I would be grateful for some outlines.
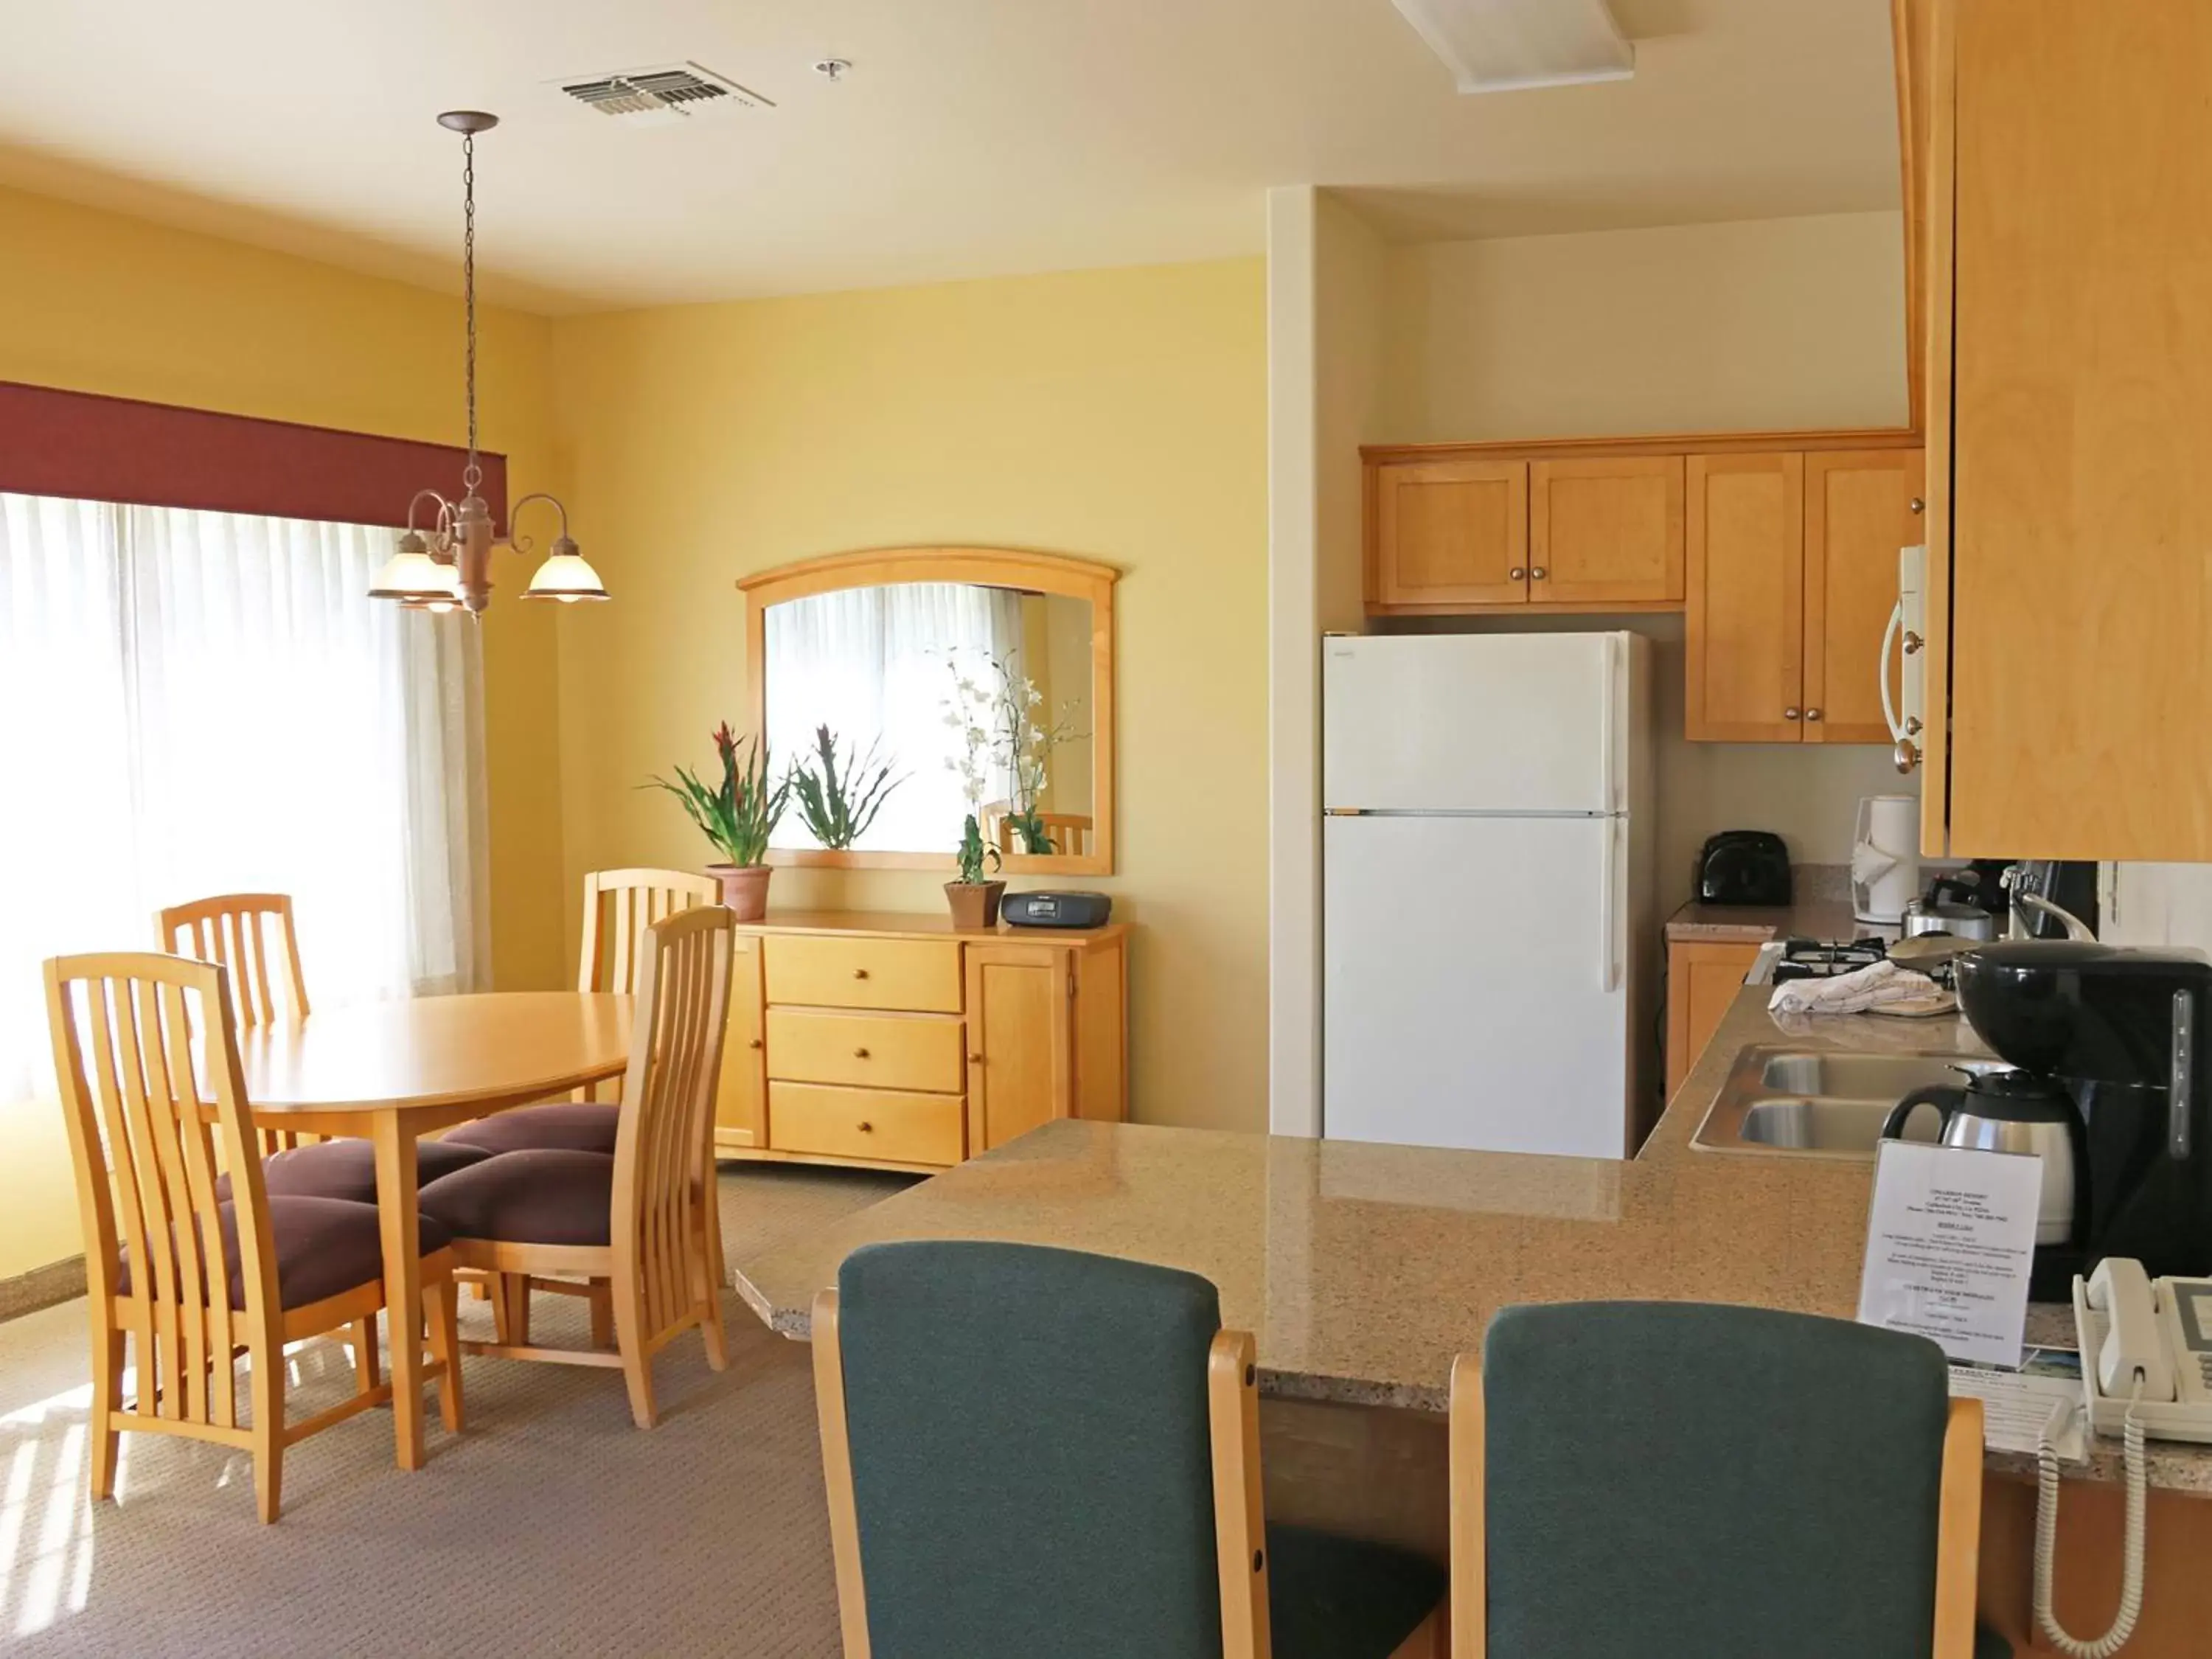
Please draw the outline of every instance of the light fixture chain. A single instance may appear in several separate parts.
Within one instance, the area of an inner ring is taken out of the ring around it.
[[[473,495],[483,476],[478,460],[478,437],[477,401],[477,334],[475,278],[474,132],[464,133],[465,234],[464,243],[465,340],[465,383],[468,455],[464,474],[465,490]]]

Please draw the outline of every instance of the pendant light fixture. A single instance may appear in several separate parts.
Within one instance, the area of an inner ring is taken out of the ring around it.
[[[467,459],[462,474],[463,495],[452,501],[433,489],[420,489],[410,503],[407,529],[370,590],[370,597],[396,600],[407,608],[446,613],[459,608],[478,617],[489,603],[491,554],[501,546],[527,554],[532,544],[513,527],[523,507],[544,501],[559,515],[557,536],[521,597],[569,603],[609,599],[604,585],[568,532],[566,507],[550,493],[536,492],[512,504],[505,534],[495,531],[489,505],[478,493],[482,473],[478,458],[473,149],[476,136],[497,125],[497,116],[477,111],[452,111],[438,116],[440,125],[463,136],[465,216],[464,268]],[[435,522],[426,531],[416,526],[417,511],[427,502],[434,506]]]

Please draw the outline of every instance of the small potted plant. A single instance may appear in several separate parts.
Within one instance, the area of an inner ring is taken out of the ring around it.
[[[676,766],[676,782],[657,777],[649,783],[675,796],[689,817],[727,861],[706,866],[721,883],[723,902],[740,921],[757,921],[764,916],[771,869],[765,862],[769,838],[783,815],[792,786],[789,777],[771,787],[765,742],[736,738],[725,721],[712,735],[723,768],[720,787],[710,788],[686,767]]]
[[[815,757],[793,763],[788,780],[801,821],[823,848],[835,851],[849,850],[872,824],[890,794],[905,779],[892,776],[890,765],[880,760],[875,744],[857,757],[848,747],[841,754],[837,738],[825,724],[817,728]]]
[[[964,753],[946,758],[945,766],[959,774],[969,809],[956,853],[959,876],[945,886],[955,927],[963,930],[982,930],[996,927],[1006,882],[986,878],[986,867],[995,870],[1002,864],[998,848],[982,839],[980,816],[988,780],[986,763],[993,744],[986,723],[993,696],[953,663],[954,693],[945,700],[945,723],[962,732]]]

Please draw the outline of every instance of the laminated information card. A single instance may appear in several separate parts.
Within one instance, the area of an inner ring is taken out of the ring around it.
[[[2020,1365],[2042,1175],[2039,1158],[1887,1139],[1879,1147],[1858,1309],[1859,1322],[1930,1338],[1953,1359],[2016,1368]]]

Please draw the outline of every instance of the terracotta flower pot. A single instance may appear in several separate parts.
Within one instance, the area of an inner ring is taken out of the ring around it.
[[[944,884],[955,927],[963,931],[983,931],[998,926],[1000,902],[1006,884],[1003,880],[990,880],[978,883],[949,882]]]
[[[722,902],[732,911],[735,920],[741,922],[763,921],[766,912],[768,888],[774,867],[764,865],[742,866],[720,864],[707,866],[707,872],[719,880],[722,890]]]

